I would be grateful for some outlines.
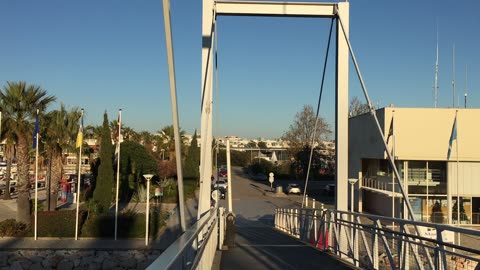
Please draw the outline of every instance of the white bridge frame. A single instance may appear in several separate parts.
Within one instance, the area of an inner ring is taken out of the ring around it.
[[[212,145],[213,137],[212,133],[213,79],[214,50],[217,16],[263,16],[286,17],[304,17],[337,18],[336,53],[336,131],[336,210],[348,211],[348,196],[348,138],[348,93],[349,49],[347,41],[349,34],[349,2],[334,3],[270,2],[246,1],[227,1],[203,0],[202,33],[202,82],[201,93],[202,97],[201,110],[201,150],[200,173],[200,189],[198,213],[199,220],[210,208],[210,201],[212,166]],[[340,24],[340,19],[343,26],[343,32]]]

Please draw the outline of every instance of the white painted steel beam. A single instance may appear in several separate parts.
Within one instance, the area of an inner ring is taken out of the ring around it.
[[[349,35],[349,2],[337,3],[337,15],[341,20],[343,24],[345,35],[341,30],[337,30],[337,37],[336,74],[336,140],[335,142],[336,152],[336,210],[348,211],[348,136],[348,105],[349,107],[348,92],[349,48],[346,39]],[[341,28],[337,19],[337,29]]]
[[[277,16],[300,17],[333,17],[337,14],[335,10],[337,3],[299,2],[277,2],[271,1],[267,2],[261,1],[216,1],[215,4],[216,14],[219,15],[248,16]]]
[[[202,100],[201,107],[201,147],[200,168],[200,186],[199,203],[197,217],[199,220],[210,208],[210,197],[211,187],[212,165],[212,114],[213,96],[212,92],[213,82],[213,49],[215,34],[215,13],[213,0],[203,0],[202,33],[202,81],[201,96]]]
[[[341,18],[345,32],[337,30],[336,101],[336,165],[337,189],[336,206],[337,210],[347,210],[348,202],[348,175],[348,78],[349,50],[347,42],[349,25],[349,2],[335,3],[268,2],[246,1],[225,1],[203,0],[202,35],[202,100],[201,133],[200,193],[198,218],[210,208],[210,187],[212,171],[212,119],[213,49],[214,45],[216,16],[273,16],[296,17],[336,17]],[[337,29],[341,29],[337,21]]]

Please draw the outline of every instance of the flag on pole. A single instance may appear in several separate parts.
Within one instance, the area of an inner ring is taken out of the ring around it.
[[[123,142],[122,136],[121,133],[121,110],[119,110],[119,112],[118,117],[116,130],[115,135],[116,148],[115,149],[115,160],[116,160],[120,151],[120,143]]]
[[[76,148],[80,148],[80,147],[83,143],[83,110],[82,113],[79,123],[79,130],[77,135],[76,144]]]
[[[393,136],[394,120],[393,115],[392,117],[389,130],[387,137],[386,143],[388,144],[389,142],[390,137]]]
[[[37,137],[39,134],[39,113],[37,109],[36,119],[35,126],[35,127],[33,135],[33,148],[35,149],[37,146]]]
[[[457,139],[457,130],[456,115],[455,117],[452,129],[451,134],[449,141],[449,146],[447,156],[447,160],[449,160],[451,155],[452,145],[453,145],[453,141]]]

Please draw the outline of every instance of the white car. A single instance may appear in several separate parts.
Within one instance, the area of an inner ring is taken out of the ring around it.
[[[323,189],[326,194],[330,196],[334,195],[335,191],[335,189],[336,185],[334,184],[327,184]]]
[[[212,188],[215,189],[219,188],[223,189],[227,189],[228,187],[228,182],[224,180],[221,179],[213,182],[212,183]]]
[[[286,191],[287,191],[287,194],[293,194],[291,193],[297,194],[301,194],[301,190],[299,185],[297,184],[288,184]]]

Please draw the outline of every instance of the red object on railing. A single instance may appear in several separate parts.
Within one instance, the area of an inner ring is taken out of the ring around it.
[[[315,247],[318,248],[323,249],[328,248],[328,232],[327,230],[324,234],[323,230],[320,230],[318,233],[318,239],[315,244],[315,241],[313,233],[311,233],[310,240],[310,244]]]

